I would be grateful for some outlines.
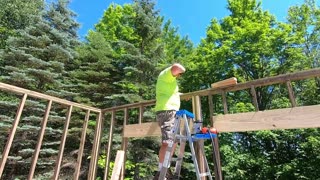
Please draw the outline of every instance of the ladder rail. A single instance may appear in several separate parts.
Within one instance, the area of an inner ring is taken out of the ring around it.
[[[168,143],[162,168],[161,169],[159,177],[159,180],[164,180],[168,170],[170,168],[171,162],[174,158],[172,158],[174,149],[176,147],[174,143],[179,143],[180,147],[179,148],[179,154],[177,155],[174,174],[175,178],[179,179],[180,177],[181,168],[183,160],[183,156],[185,152],[185,147],[188,140],[191,153],[192,159],[196,172],[197,180],[201,180],[202,176],[203,177],[209,176],[209,180],[213,180],[212,177],[207,159],[205,153],[203,145],[200,148],[201,153],[205,162],[205,166],[206,172],[200,172],[199,166],[196,155],[194,142],[202,138],[197,137],[192,134],[190,130],[189,123],[188,121],[194,118],[193,114],[185,110],[181,110],[177,112],[176,117],[172,131],[173,140]],[[181,123],[184,123],[182,127]]]
[[[165,178],[167,171],[170,167],[170,165],[174,148],[173,149],[175,142],[176,144],[176,136],[180,129],[180,127],[181,119],[177,116],[176,116],[174,124],[174,127],[172,128],[173,140],[171,141],[169,141],[166,151],[162,167],[160,172],[159,179],[159,180],[163,180]]]
[[[184,123],[183,125],[182,128],[183,126],[182,132],[181,130],[179,136],[181,136],[180,141],[179,153],[177,157],[177,161],[176,162],[174,175],[179,178],[180,177],[181,169],[182,164],[185,150],[186,143],[187,139],[184,135],[186,134],[186,128],[183,127],[185,127],[185,122],[184,122],[183,121],[179,123]],[[181,127],[180,125],[179,127]]]

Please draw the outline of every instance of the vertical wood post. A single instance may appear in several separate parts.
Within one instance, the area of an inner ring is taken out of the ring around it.
[[[199,140],[195,142],[195,149],[197,160],[198,160],[199,170],[200,173],[205,173],[206,171],[206,169],[204,159],[205,153],[204,155],[202,149],[204,145],[204,140]],[[204,121],[202,120],[201,107],[201,103],[200,96],[194,96],[192,100],[193,100],[194,107],[193,105],[193,111],[195,115],[195,120],[199,120]],[[205,180],[206,180],[206,177],[203,177],[200,179]]]
[[[225,115],[226,114],[228,114],[228,109],[226,96],[226,92],[224,91],[222,91],[222,98],[224,110]]]
[[[47,107],[45,113],[45,114],[41,123],[40,133],[39,134],[36,147],[32,158],[31,167],[29,171],[28,180],[32,180],[33,178],[34,173],[35,169],[39,154],[43,139],[45,132],[45,130],[47,123],[50,112],[50,111],[52,104],[52,100],[50,100],[47,105]]]
[[[210,124],[211,125],[213,126],[213,119],[214,109],[212,97],[213,98],[212,94],[211,93],[209,96],[208,94],[208,100],[209,110]]]
[[[64,149],[67,136],[68,129],[70,122],[72,111],[73,105],[69,106],[66,118],[66,121],[64,125],[64,128],[59,149],[58,157],[56,161],[55,171],[54,172],[53,179],[58,180],[61,166],[61,164],[63,156]]]
[[[124,152],[124,161],[123,161],[121,173],[120,180],[123,180],[125,177],[125,169],[126,155],[128,144],[128,138],[124,137],[123,136],[122,134],[123,139],[122,137],[122,149]],[[125,127],[127,125],[129,117],[128,110],[128,108],[125,108],[124,111],[124,119],[123,126]]]
[[[139,107],[139,124],[141,124],[143,120],[144,106],[141,104]]]
[[[16,116],[13,123],[8,139],[6,145],[2,154],[1,162],[0,167],[0,179],[1,179],[5,164],[13,141],[15,134],[17,128],[19,123],[24,106],[27,98],[27,94],[24,94],[24,95],[20,102],[19,106],[17,110]]]
[[[94,140],[91,154],[91,158],[88,175],[88,179],[92,180],[95,179],[96,175],[96,171],[97,161],[100,147],[100,143],[102,126],[103,117],[102,119],[102,112],[100,112],[97,117],[96,122],[95,132],[94,136]]]
[[[86,137],[86,132],[87,128],[90,115],[90,110],[87,110],[85,118],[83,125],[81,137],[79,149],[77,161],[77,164],[76,169],[74,173],[74,179],[77,180],[79,177],[81,166],[82,159],[83,153]]]
[[[287,81],[286,83],[287,87],[290,100],[291,104],[292,107],[296,107],[296,103],[294,93],[292,87],[291,81]]]
[[[252,101],[254,105],[256,111],[259,111],[259,107],[258,104],[256,91],[254,86],[251,86],[251,90],[250,90],[252,98]]]
[[[112,146],[113,135],[115,120],[116,112],[114,109],[112,112],[110,126],[108,142],[108,146],[107,149],[105,169],[104,180],[108,180],[109,170],[110,161],[110,157]]]

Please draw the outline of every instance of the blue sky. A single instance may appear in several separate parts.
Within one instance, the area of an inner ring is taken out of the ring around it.
[[[192,40],[194,44],[198,44],[201,38],[205,37],[206,28],[209,24],[211,19],[215,18],[219,20],[230,14],[226,8],[227,0],[156,0],[156,9],[161,11],[159,13],[167,19],[171,19],[174,26],[179,28],[179,32],[181,36],[188,36]],[[120,5],[133,2],[130,0],[71,0],[70,7],[78,16],[77,20],[81,25],[79,31],[79,35],[82,40],[85,37],[89,29],[93,29],[95,24],[102,18],[104,12],[112,2]],[[286,22],[287,11],[290,6],[296,5],[300,5],[305,1],[301,0],[262,0],[262,9],[267,10],[272,14],[276,16],[277,20]]]

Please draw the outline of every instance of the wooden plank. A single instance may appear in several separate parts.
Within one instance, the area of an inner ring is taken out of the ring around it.
[[[277,76],[272,77],[268,77],[251,81],[236,84],[236,85],[224,88],[225,92],[236,91],[245,89],[249,89],[252,86],[258,87],[276,84],[284,83],[288,81],[293,81],[306,79],[316,77],[320,77],[320,68],[314,68],[316,69],[311,69],[309,70],[292,73],[279,75]],[[202,96],[206,96],[210,94],[217,94],[221,93],[221,89],[217,88],[209,88],[211,89],[207,89],[186,93],[184,93],[181,97],[182,99],[186,99],[196,95]]]
[[[320,105],[316,105],[312,106],[306,106],[290,108],[271,110],[254,112],[233,114],[213,116],[215,126],[219,132],[233,132],[250,131],[265,130],[286,129],[311,128],[320,127]]]
[[[107,180],[109,175],[110,158],[111,154],[113,140],[114,128],[115,123],[116,119],[116,112],[117,111],[113,110],[111,116],[111,121],[110,125],[109,134],[108,145],[106,151],[107,151],[105,165],[105,169],[104,180]]]
[[[74,179],[79,179],[81,167],[82,160],[84,148],[86,140],[86,134],[88,126],[90,115],[90,110],[87,110],[86,112],[85,119],[84,119],[82,131],[81,136],[79,148],[78,155],[77,159],[76,168],[74,172]]]
[[[132,124],[124,126],[123,135],[123,137],[138,137],[155,136],[160,136],[161,134],[160,128],[157,122],[147,122],[149,123],[136,124]]]
[[[296,107],[297,106],[296,103],[294,93],[292,86],[291,81],[288,81],[286,82],[289,96],[292,107]]]
[[[123,162],[124,162],[124,151],[120,150],[118,150],[117,153],[114,167],[112,173],[111,180],[119,180],[121,170]]]
[[[26,94],[31,97],[43,99],[59,103],[64,105],[77,107],[83,109],[90,110],[96,112],[101,112],[101,110],[97,108],[92,107],[77,103],[66,100],[52,96],[29,90],[22,88],[18,87],[3,83],[0,82],[0,89],[5,90],[3,91],[13,92],[19,94]]]
[[[136,124],[132,124],[124,126],[123,133],[123,138],[140,137],[141,137],[160,136],[161,134],[160,128],[158,124],[158,122],[146,122],[148,123]],[[182,122],[180,127],[182,128],[184,124]]]
[[[204,156],[202,149],[204,145],[204,140],[200,140],[195,142],[194,143],[194,147],[195,151],[196,159],[198,163],[199,172],[201,173],[201,174],[206,172],[206,170]],[[193,114],[195,115],[195,119],[198,120],[202,120],[202,114],[201,101],[201,97],[199,96],[194,96],[193,101]],[[208,178],[204,177],[199,178],[202,180],[206,180]],[[202,128],[202,127],[203,126],[199,127]]]
[[[122,135],[122,141],[121,148],[124,152],[124,159],[122,165],[121,171],[121,175],[120,179],[122,180],[126,177],[124,177],[125,173],[125,170],[126,154],[128,147],[129,138],[127,138],[123,137],[123,133]],[[126,126],[128,122],[129,116],[128,112],[128,108],[125,108],[124,111],[124,119],[123,126]]]
[[[233,77],[228,79],[227,79],[217,82],[211,84],[211,88],[222,88],[236,85],[237,83],[237,78]]]
[[[0,169],[0,179],[2,176],[2,174],[8,157],[9,153],[10,150],[12,145],[15,134],[18,127],[19,122],[22,114],[27,97],[27,94],[24,94],[23,98],[21,100],[18,108],[16,114],[15,118],[13,122],[13,124],[11,128],[9,136],[1,158]]]
[[[91,158],[90,162],[88,175],[88,179],[95,179],[96,177],[96,173],[99,150],[100,145],[101,135],[102,128],[103,118],[105,114],[99,113],[97,117],[96,122],[94,134],[94,139],[93,146],[91,152]]]
[[[224,109],[224,113],[227,114],[228,114],[228,108],[226,95],[227,95],[225,91],[222,91],[221,96],[222,94],[222,100]]]
[[[316,68],[314,69],[286,74],[284,74],[272,77],[268,77],[251,81],[240,83],[238,83],[233,86],[225,86],[224,88],[225,92],[228,92],[242,90],[251,88],[251,86],[258,87],[270,85],[275,84],[285,83],[288,81],[292,81],[306,79],[316,77],[320,77],[320,68]],[[193,97],[194,96],[206,96],[216,94],[220,94],[221,92],[221,87],[217,86],[215,88],[211,88],[182,94],[181,97],[182,100],[187,100]],[[104,112],[109,112],[113,110],[121,110],[125,108],[136,108],[140,106],[140,105],[147,106],[151,106],[155,104],[155,100],[151,100],[147,101],[141,102],[136,103],[113,107],[108,108],[101,110]],[[0,83],[0,87],[1,89],[1,85]]]
[[[47,105],[45,112],[45,114],[42,121],[41,122],[41,127],[39,133],[36,147],[34,151],[31,163],[31,166],[29,170],[28,180],[32,180],[34,175],[34,170],[35,172],[36,165],[40,151],[44,135],[45,135],[45,131],[49,116],[52,104],[52,101],[50,100]]]
[[[254,105],[256,111],[260,111],[259,110],[258,104],[256,91],[254,86],[251,86],[251,91],[252,101]]]
[[[144,106],[150,106],[155,105],[156,100],[147,100],[149,101],[144,101],[130,104],[126,104],[124,105],[118,106],[107,108],[102,110],[102,112],[110,112],[114,110],[118,111],[119,110],[123,110],[125,108],[137,108],[141,106],[141,105]]]
[[[225,92],[228,92],[242,90],[251,88],[251,86],[258,87],[276,84],[284,83],[288,81],[292,81],[306,79],[316,77],[320,77],[320,68],[314,68],[316,69],[311,69],[309,70],[280,75],[272,77],[268,77],[251,81],[240,83],[238,83],[233,86],[228,86],[224,87]],[[206,96],[216,94],[220,94],[221,92],[221,87],[218,86],[218,87],[201,90],[192,92],[184,93],[180,96],[182,100],[186,100],[192,98],[192,96]],[[147,106],[151,106],[155,104],[155,100],[148,100],[150,101],[145,101],[136,103],[123,105],[114,107],[107,108],[102,110],[102,112],[109,112],[113,110],[122,110],[125,108],[136,108],[140,106],[140,105]],[[2,88],[1,83],[0,84],[0,88]]]
[[[64,153],[66,140],[68,134],[68,130],[71,118],[73,107],[74,106],[69,106],[66,117],[66,120],[64,124],[64,127],[62,135],[59,149],[58,156],[56,160],[56,162],[54,174],[52,179],[57,180],[59,179],[59,176]]]
[[[139,107],[139,121],[138,119],[139,124],[141,124],[143,120],[144,108],[145,107],[141,104]]]

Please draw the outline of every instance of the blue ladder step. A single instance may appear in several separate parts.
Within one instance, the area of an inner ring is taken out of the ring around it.
[[[178,116],[181,116],[186,115],[188,119],[189,118],[194,118],[194,114],[188,111],[183,109],[184,110],[180,110],[176,112],[177,117]]]
[[[207,139],[215,138],[218,136],[216,134],[210,133],[201,134],[203,133],[198,133],[193,135],[192,136],[193,141],[194,140]]]

